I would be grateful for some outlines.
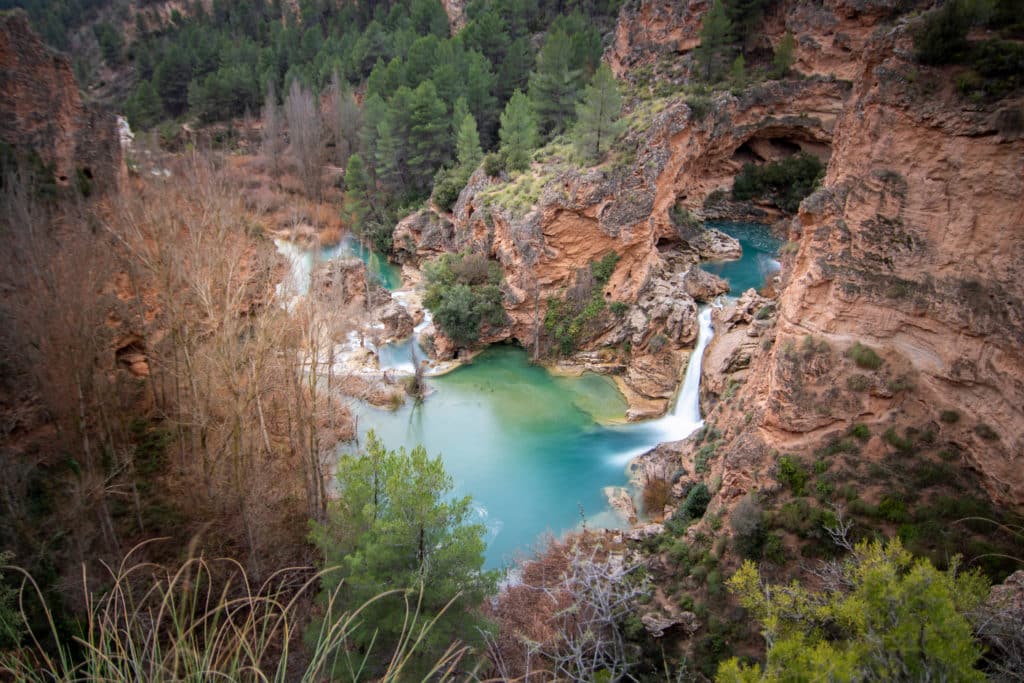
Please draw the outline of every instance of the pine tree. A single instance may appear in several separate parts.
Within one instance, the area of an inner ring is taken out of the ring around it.
[[[471,114],[467,114],[463,119],[458,132],[456,147],[457,147],[457,161],[459,166],[468,176],[481,162],[483,155],[475,120]]]
[[[370,176],[376,178],[376,159],[379,135],[378,130],[379,125],[387,116],[387,106],[383,99],[377,94],[373,94],[366,97],[363,104],[362,113],[362,124],[359,135],[359,149],[365,163],[367,163]]]
[[[741,53],[733,61],[730,70],[730,82],[733,87],[742,87],[745,85],[746,79],[745,59]]]
[[[787,31],[774,51],[772,76],[776,78],[782,78],[787,75],[795,60],[795,55],[794,55],[796,44],[793,34]]]
[[[447,108],[437,95],[434,84],[428,80],[420,84],[413,92],[410,115],[410,128],[408,165],[412,187],[418,195],[426,196],[429,192],[434,174],[450,157],[452,143],[447,116]]]
[[[413,93],[407,86],[401,86],[388,103],[385,115],[377,126],[376,155],[376,167],[378,177],[385,189],[394,196],[402,195],[408,197],[411,184],[409,169],[411,130],[411,115],[413,103]]]
[[[156,89],[151,82],[145,80],[140,82],[126,104],[127,114],[131,126],[137,129],[147,129],[153,126],[163,118],[163,105]]]
[[[328,523],[316,526],[310,537],[323,553],[325,567],[340,567],[340,572],[327,572],[322,579],[324,597],[337,592],[346,607],[363,605],[353,639],[364,650],[373,642],[375,651],[393,652],[408,627],[407,601],[420,609],[416,626],[412,638],[419,637],[419,625],[436,616],[436,622],[412,651],[406,674],[432,665],[453,641],[478,642],[486,625],[474,610],[496,589],[496,572],[483,570],[486,528],[470,522],[473,509],[470,497],[448,499],[454,485],[439,457],[430,458],[422,447],[389,451],[371,431],[363,454],[343,455],[337,469],[337,497],[328,510]],[[383,587],[399,592],[367,602],[379,595]],[[348,652],[337,653],[343,662]],[[388,663],[384,660],[375,665],[382,667]]]
[[[623,128],[623,122],[619,120],[621,113],[621,97],[617,83],[609,67],[602,64],[585,90],[584,99],[577,107],[577,121],[574,131],[575,144],[579,153],[588,160],[595,162],[600,161],[607,150]]]
[[[529,99],[522,92],[517,90],[513,94],[500,118],[501,125],[499,134],[500,142],[500,152],[505,158],[507,169],[515,171],[527,170],[530,163],[530,156],[538,141],[537,121]]]
[[[701,43],[695,51],[701,74],[705,81],[716,82],[724,75],[726,66],[729,62],[729,57],[734,39],[732,32],[732,23],[725,5],[721,0],[714,0],[714,4],[705,16],[700,34]]]
[[[813,591],[794,582],[788,585],[768,585],[759,575],[756,565],[748,559],[728,582],[730,590],[739,596],[740,604],[762,622],[769,646],[764,671],[757,665],[747,668],[734,658],[720,665],[716,679],[721,683],[791,680],[876,681],[905,680],[985,681],[985,675],[975,667],[982,653],[966,616],[976,609],[988,593],[987,582],[978,571],[958,571],[958,557],[953,558],[949,569],[941,573],[926,559],[915,559],[895,538],[884,545],[878,541],[858,543],[848,559],[836,565],[836,573],[825,590]]]
[[[355,153],[349,157],[344,179],[345,189],[343,206],[344,216],[348,225],[355,230],[359,230],[370,209],[368,198],[368,180],[363,160],[359,154]]]
[[[571,121],[581,88],[581,72],[572,67],[572,47],[569,39],[563,31],[555,30],[549,34],[543,48],[538,57],[537,68],[530,79],[529,92],[537,117],[540,131],[548,138],[563,132]]]

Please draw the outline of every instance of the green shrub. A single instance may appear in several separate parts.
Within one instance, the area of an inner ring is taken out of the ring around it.
[[[808,473],[801,463],[791,456],[783,456],[779,459],[776,477],[780,483],[785,485],[797,496],[805,495],[806,484],[809,476]]]
[[[960,418],[960,413],[955,410],[943,410],[940,415],[940,420],[947,424],[954,424],[958,422]]]
[[[909,521],[910,519],[906,504],[900,495],[896,494],[887,494],[883,496],[876,509],[876,516],[893,523],[903,523]]]
[[[801,201],[813,191],[816,183],[823,176],[825,168],[821,161],[815,156],[801,152],[780,160],[759,165],[747,163],[733,182],[732,197],[737,200],[762,200],[771,202],[784,211],[795,214]]]
[[[619,301],[614,301],[609,304],[609,310],[617,317],[621,317],[625,315],[629,308],[629,304],[625,302]]]
[[[779,566],[785,565],[788,561],[788,554],[784,543],[782,537],[776,534],[769,534],[765,536],[762,552],[763,558],[772,563]]]
[[[847,354],[855,363],[859,367],[863,369],[877,370],[882,365],[883,361],[874,350],[857,342],[848,350]]]
[[[456,202],[469,177],[467,171],[461,168],[442,169],[435,175],[435,179],[432,196],[433,201],[441,208],[446,211],[450,211]]]
[[[996,441],[1000,438],[998,433],[989,425],[985,423],[980,423],[974,427],[975,433],[984,440],[989,441]]]
[[[603,286],[607,283],[614,271],[615,267],[621,258],[617,252],[612,251],[602,257],[600,261],[591,261],[589,265],[595,280],[598,286]]]
[[[483,167],[485,174],[491,177],[496,177],[505,171],[506,165],[504,157],[498,153],[492,153],[484,156]]]
[[[722,576],[719,570],[716,569],[711,571],[707,574],[706,583],[708,594],[714,596],[721,594],[723,586]]]
[[[711,495],[707,486],[703,483],[698,483],[690,489],[684,502],[676,514],[687,519],[699,519],[703,516],[711,499]]]
[[[859,374],[848,376],[846,383],[848,389],[855,392],[861,392],[867,390],[871,385],[871,381],[869,377]]]
[[[756,559],[761,556],[762,549],[765,537],[764,520],[764,515],[757,502],[751,495],[747,495],[737,505],[730,516],[730,526],[733,532],[734,546],[741,556],[748,559]]]
[[[908,452],[912,450],[914,445],[914,441],[909,434],[903,437],[899,436],[894,427],[890,427],[883,433],[883,439],[899,451],[904,452]]]
[[[918,488],[924,488],[941,484],[951,483],[955,477],[953,470],[946,464],[934,463],[930,461],[923,461],[914,468],[913,475],[913,479],[914,485]]]
[[[941,8],[928,14],[913,38],[916,58],[923,64],[938,65],[957,62],[962,57],[968,47],[967,34],[971,24],[972,18],[964,3],[959,0],[947,0]]]
[[[870,439],[871,433],[869,428],[866,424],[858,423],[852,426],[849,431],[849,435],[854,437],[862,441],[866,441]]]
[[[482,255],[467,252],[462,254],[446,254],[424,265],[427,287],[423,304],[433,312],[435,320],[442,332],[460,346],[470,346],[478,342],[482,324],[500,325],[505,319],[503,296],[500,286],[502,278],[500,266]]]
[[[697,95],[686,98],[686,103],[690,110],[690,116],[691,120],[699,121],[704,119],[712,110],[712,101],[710,97]]]
[[[707,473],[710,468],[710,462],[717,454],[717,443],[711,442],[700,447],[695,455],[694,466],[695,473]]]
[[[847,438],[843,439],[834,439],[824,448],[817,452],[822,456],[831,456],[840,453],[844,453],[855,454],[859,452],[859,447],[852,439]]]

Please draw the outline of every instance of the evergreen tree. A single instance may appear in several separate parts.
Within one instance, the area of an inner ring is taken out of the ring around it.
[[[722,0],[714,0],[712,7],[705,16],[700,34],[701,42],[695,52],[701,75],[707,82],[716,82],[724,76],[733,44],[732,23],[725,5]]]
[[[468,51],[466,55],[465,90],[468,107],[482,129],[492,135],[497,122],[497,116],[495,99],[492,94],[494,86],[494,76],[489,63],[483,55],[475,51]]]
[[[387,106],[381,96],[375,93],[367,96],[364,102],[362,112],[362,125],[359,136],[360,151],[364,161],[369,164],[370,177],[376,177],[376,161],[379,133],[379,126],[387,116]]]
[[[572,68],[572,45],[564,32],[557,30],[548,34],[545,44],[538,57],[536,70],[529,80],[529,94],[537,115],[539,130],[548,138],[563,132],[571,121],[581,88],[581,71]]]
[[[600,161],[610,146],[623,129],[623,122],[619,120],[621,113],[621,97],[617,83],[609,67],[602,64],[585,90],[584,99],[577,107],[577,121],[574,132],[575,143],[578,151],[587,160],[595,162]]]
[[[792,33],[787,31],[774,50],[772,76],[776,78],[782,78],[787,75],[795,60],[795,53],[796,42]]]
[[[176,42],[164,55],[162,60],[156,67],[154,75],[154,84],[165,107],[172,116],[179,116],[186,111],[188,104],[188,87],[192,77],[192,67],[191,62],[183,47]]]
[[[475,610],[496,588],[496,572],[483,571],[485,527],[470,522],[473,509],[469,497],[448,499],[454,486],[439,457],[430,458],[422,447],[389,451],[371,431],[364,453],[343,455],[336,470],[338,497],[330,505],[327,524],[316,525],[310,537],[324,555],[324,567],[340,567],[340,572],[328,572],[322,580],[324,595],[337,593],[345,606],[363,606],[353,641],[364,651],[373,643],[375,651],[393,652],[409,626],[409,605],[418,606],[417,622],[412,631],[415,640],[423,623],[436,617],[435,623],[414,649],[406,673],[417,670],[417,679],[454,641],[479,642],[486,625]],[[360,665],[362,655],[339,651],[340,667]],[[386,589],[398,592],[365,604]],[[378,660],[368,665],[384,668],[387,662]],[[354,662],[344,662],[351,654]]]
[[[730,82],[733,87],[743,87],[746,82],[746,76],[745,59],[741,53],[733,61],[730,70]]]
[[[151,82],[145,80],[140,82],[126,103],[127,116],[131,126],[138,130],[147,129],[157,124],[163,118],[163,105],[156,89]]]
[[[343,213],[347,224],[358,232],[370,210],[368,195],[368,180],[363,160],[359,154],[355,153],[349,157],[344,179],[345,185],[345,191],[343,199]]]
[[[471,114],[467,114],[463,119],[457,135],[457,161],[459,166],[467,175],[479,165],[483,157],[483,153],[480,142],[475,120]]]
[[[838,566],[833,585],[820,592],[808,590],[795,582],[787,586],[766,585],[749,559],[729,581],[729,588],[740,596],[740,603],[763,623],[768,646],[766,669],[743,667],[735,658],[720,666],[717,679],[720,683],[767,681],[929,681],[985,681],[985,675],[974,667],[982,653],[966,618],[987,596],[988,585],[978,572],[957,572],[957,557],[946,572],[940,572],[925,559],[915,560],[896,538],[883,546],[879,541],[857,545],[851,557]]]
[[[387,104],[386,114],[377,127],[376,158],[377,175],[386,191],[395,196],[409,197],[411,186],[408,166],[410,153],[411,125],[410,115],[412,111],[413,93],[408,87],[402,85]]]
[[[520,91],[515,91],[500,118],[501,124],[499,135],[500,139],[500,150],[505,159],[507,169],[515,171],[525,170],[529,167],[531,154],[538,142],[537,121],[529,99]]]
[[[499,101],[507,101],[515,90],[528,90],[529,77],[535,61],[532,49],[528,38],[522,37],[512,42],[508,48],[507,55],[502,61],[498,62],[498,73],[495,83],[495,94]]]
[[[409,151],[408,165],[411,183],[418,196],[428,196],[434,174],[450,157],[451,139],[447,117],[447,108],[437,95],[434,84],[428,80],[420,84],[413,92],[410,114],[410,135],[408,143]]]

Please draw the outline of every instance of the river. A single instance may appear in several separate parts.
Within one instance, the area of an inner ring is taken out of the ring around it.
[[[590,372],[579,377],[556,376],[529,362],[526,351],[511,345],[494,345],[475,358],[473,363],[442,376],[425,379],[430,394],[419,404],[409,401],[393,412],[358,403],[352,407],[358,416],[361,438],[372,428],[389,448],[424,446],[431,455],[441,454],[455,485],[455,495],[473,495],[477,519],[487,527],[487,567],[506,566],[519,555],[530,552],[547,531],[557,535],[585,523],[592,527],[621,528],[627,521],[611,509],[603,493],[603,487],[626,485],[625,466],[632,458],[664,441],[684,438],[702,425],[699,404],[700,360],[712,333],[708,306],[699,312],[700,333],[675,404],[666,417],[640,423],[623,423],[627,405],[611,379]],[[776,247],[745,227],[737,232],[745,251],[741,268],[724,269],[730,264],[711,264],[708,269],[723,268],[723,276],[740,283],[733,292],[762,284],[767,271],[763,269]],[[382,367],[411,372],[411,340],[378,350]]]

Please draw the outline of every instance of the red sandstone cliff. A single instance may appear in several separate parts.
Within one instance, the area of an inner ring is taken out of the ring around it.
[[[121,171],[122,159],[114,114],[98,106],[84,102],[74,77],[68,57],[48,49],[31,29],[26,15],[18,10],[0,13],[0,101],[0,138],[24,155],[34,151],[47,163],[54,163],[57,183],[65,187],[74,183],[79,172],[91,179],[94,188],[101,191],[113,188]]]

